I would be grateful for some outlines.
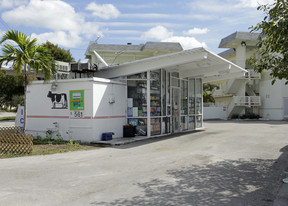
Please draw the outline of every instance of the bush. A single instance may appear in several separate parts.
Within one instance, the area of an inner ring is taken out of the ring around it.
[[[239,115],[237,114],[233,114],[231,118],[232,119],[239,119]]]
[[[250,114],[245,114],[240,116],[241,119],[257,119],[262,118],[258,115],[253,113],[248,113]]]

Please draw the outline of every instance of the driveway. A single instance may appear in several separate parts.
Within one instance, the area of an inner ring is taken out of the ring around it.
[[[288,126],[287,122],[253,121],[210,121],[205,123],[206,130],[139,142],[122,146],[105,148],[97,150],[85,151],[80,151],[62,154],[5,159],[0,160],[0,205],[30,205],[62,205],[103,205],[108,206],[123,205],[127,206],[144,205],[170,205],[237,206],[249,205],[258,206],[272,205],[281,185],[281,179],[286,177],[287,162]]]

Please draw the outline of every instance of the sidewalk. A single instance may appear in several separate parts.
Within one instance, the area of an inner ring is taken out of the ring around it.
[[[95,144],[106,146],[117,146],[124,145],[136,142],[147,141],[147,140],[156,139],[155,141],[163,139],[168,139],[174,137],[188,134],[192,134],[201,131],[203,131],[203,129],[198,129],[200,130],[190,131],[186,131],[174,134],[171,134],[163,136],[149,136],[151,137],[143,136],[127,137],[113,138],[112,140],[104,141],[98,140],[100,141],[94,141],[90,143]]]
[[[14,117],[12,116],[16,117],[16,113],[10,112],[0,112],[0,117]]]
[[[2,120],[4,121],[0,121],[0,127],[8,127],[15,126],[15,121],[13,120]],[[16,113],[8,112],[0,112],[0,118],[3,117],[15,117],[16,115]]]

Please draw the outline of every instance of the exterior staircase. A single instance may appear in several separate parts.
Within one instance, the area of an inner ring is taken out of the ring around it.
[[[226,91],[225,93],[234,95],[231,100],[228,106],[227,105],[227,110],[228,118],[230,118],[234,115],[238,115],[242,113],[247,108],[256,107],[260,107],[261,105],[261,97],[257,96],[257,92],[255,92],[254,84],[252,83],[253,81],[261,78],[261,75],[251,70],[246,74],[244,78],[229,80],[226,84]],[[237,93],[240,90],[238,89],[242,87],[245,86],[245,96],[238,96]]]

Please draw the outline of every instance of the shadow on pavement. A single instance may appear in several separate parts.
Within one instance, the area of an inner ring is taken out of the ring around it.
[[[92,202],[91,205],[104,205],[108,206],[123,205],[127,206],[142,205],[179,205],[184,206],[188,205],[219,206],[268,206],[273,205],[273,201],[277,198],[277,194],[283,183],[280,181],[285,177],[284,170],[287,169],[288,145],[281,150],[283,153],[278,160],[265,160],[261,159],[241,160],[236,161],[232,160],[228,160],[202,166],[192,166],[176,170],[167,171],[168,178],[162,179],[155,179],[151,181],[137,184],[143,192],[141,196],[136,196],[131,199],[120,199],[110,202]]]

